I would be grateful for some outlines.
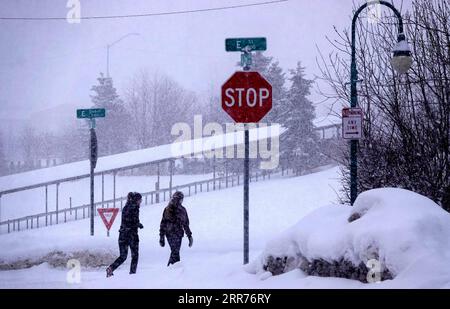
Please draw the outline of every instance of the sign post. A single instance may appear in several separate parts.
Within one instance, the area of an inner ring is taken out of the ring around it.
[[[95,130],[96,124],[95,118],[105,117],[105,109],[101,108],[97,108],[93,109],[77,109],[77,118],[82,119],[88,119],[90,126],[90,235],[93,236],[94,234],[94,216],[95,212],[94,201],[94,170],[96,166],[98,155],[98,145],[97,138]]]
[[[101,208],[97,210],[107,230],[107,237],[109,237],[109,232],[119,211],[119,208]]]
[[[252,57],[251,52],[255,50],[266,50],[266,38],[240,38],[238,39],[226,39],[225,43],[226,51],[241,51],[241,62],[244,72],[236,72],[230,78],[222,87],[221,93],[222,103],[222,107],[233,119],[236,123],[257,123],[269,112],[272,107],[272,86],[257,72],[249,72],[252,64]],[[245,150],[244,167],[243,214],[244,229],[243,236],[244,241],[243,246],[244,251],[243,264],[249,263],[249,129],[245,124],[244,139]]]
[[[363,113],[361,108],[354,107],[350,108],[344,108],[342,111],[342,135],[344,139],[350,140],[350,202],[352,206],[357,197],[357,152],[358,140],[362,138],[362,127]]]

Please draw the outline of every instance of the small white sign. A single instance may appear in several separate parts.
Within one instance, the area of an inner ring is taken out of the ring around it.
[[[363,112],[361,108],[344,108],[342,111],[342,135],[344,139],[348,139],[355,140],[362,138],[362,128]]]

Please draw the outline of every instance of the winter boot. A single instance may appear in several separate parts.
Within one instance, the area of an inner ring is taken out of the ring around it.
[[[106,276],[107,278],[112,276],[114,275],[112,270],[111,267],[108,267],[106,270]]]

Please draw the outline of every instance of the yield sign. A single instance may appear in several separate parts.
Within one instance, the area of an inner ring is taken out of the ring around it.
[[[97,210],[100,216],[108,231],[109,231],[119,211],[119,208],[101,208]]]

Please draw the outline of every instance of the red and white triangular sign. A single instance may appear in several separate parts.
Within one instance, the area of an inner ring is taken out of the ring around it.
[[[119,208],[99,208],[97,210],[100,216],[108,231],[109,231],[112,226],[115,219],[119,211]]]

